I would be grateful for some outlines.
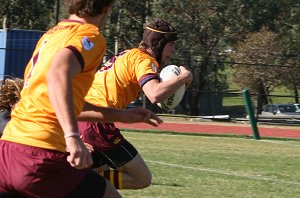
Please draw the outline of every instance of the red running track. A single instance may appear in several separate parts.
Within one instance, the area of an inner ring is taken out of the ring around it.
[[[171,123],[166,122],[157,127],[152,126],[144,123],[126,124],[122,123],[116,123],[116,126],[121,129],[131,129],[154,130],[172,131],[177,132],[197,133],[210,134],[225,134],[246,135],[251,136],[253,135],[251,127],[246,125],[242,127],[240,124],[234,125],[235,124],[230,125],[222,124],[224,123],[218,124],[214,123],[214,124],[199,123],[193,124],[195,123]],[[261,137],[268,137],[291,138],[300,138],[300,128],[292,127],[291,128],[287,127],[278,127],[280,126],[272,127],[258,126],[259,133]]]

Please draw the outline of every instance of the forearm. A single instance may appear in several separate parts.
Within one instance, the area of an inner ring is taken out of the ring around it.
[[[80,115],[78,119],[78,121],[100,122],[117,122],[132,123],[143,122],[149,124],[153,126],[158,126],[158,124],[162,123],[162,120],[154,113],[144,108],[140,108],[126,109],[122,110],[103,107],[99,107],[86,103],[84,109]]]
[[[76,132],[78,131],[76,118],[75,115],[73,107],[72,89],[70,89],[71,85],[70,82],[67,82],[66,79],[62,79],[59,75],[49,74],[47,78],[49,97],[52,105],[54,109],[58,120],[64,132]]]
[[[167,98],[170,95],[174,93],[185,83],[184,79],[182,79],[178,76],[174,78],[167,81],[161,82],[159,82],[151,81],[144,85],[143,90],[146,95],[151,102],[153,103],[157,103],[161,102]]]
[[[85,103],[84,107],[78,118],[77,117],[78,121],[100,122],[123,122],[124,115],[124,111],[122,110],[112,108],[102,107],[97,106],[87,103]]]
[[[77,119],[74,110],[73,98],[72,89],[72,80],[73,76],[79,73],[81,69],[81,67],[78,62],[76,58],[69,49],[62,49],[56,56],[53,61],[50,69],[47,75],[48,92],[50,101],[53,107],[56,114],[58,120],[64,132],[65,133],[78,132]]]

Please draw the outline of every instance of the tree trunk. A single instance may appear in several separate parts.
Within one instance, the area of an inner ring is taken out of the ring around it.
[[[267,104],[268,104],[268,99],[267,94],[268,94],[265,88],[263,83],[260,83],[258,98],[257,103],[257,114],[261,114],[262,110],[262,107]]]

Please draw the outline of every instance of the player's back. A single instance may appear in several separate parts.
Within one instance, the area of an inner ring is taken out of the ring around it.
[[[90,89],[86,97],[86,101],[92,104],[99,106],[103,106],[117,108],[121,109],[126,107],[129,103],[137,98],[141,92],[141,88],[146,81],[148,76],[157,76],[157,71],[159,67],[155,59],[146,52],[137,48],[125,51],[112,58],[101,67],[97,72],[91,88]]]
[[[63,137],[63,133],[53,108],[49,99],[46,77],[51,65],[51,61],[58,51],[64,48],[68,48],[81,57],[78,59],[82,61],[83,68],[81,73],[75,76],[72,82],[72,87],[74,102],[74,110],[78,116],[84,103],[84,98],[92,82],[94,75],[93,75],[103,56],[104,50],[101,51],[100,44],[107,46],[103,37],[99,32],[97,27],[90,24],[85,24],[75,21],[68,21],[61,22],[44,34],[38,43],[31,59],[26,68],[25,72],[24,87],[21,93],[21,99],[14,109],[11,114],[12,119],[8,124],[4,132],[3,139],[28,145],[49,149],[65,151],[65,141]],[[89,47],[93,47],[98,51],[97,55],[92,56]],[[92,41],[87,39],[92,37]],[[87,46],[88,41],[91,43]]]

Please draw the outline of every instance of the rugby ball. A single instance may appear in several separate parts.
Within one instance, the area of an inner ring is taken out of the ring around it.
[[[158,103],[158,107],[159,106],[163,109],[169,110],[173,109],[179,104],[183,97],[185,92],[185,84],[183,84],[177,91],[169,96],[163,101],[160,103]],[[181,71],[179,67],[175,65],[168,65],[161,70],[160,74],[160,78],[161,82],[163,82],[171,79],[177,76],[181,73]]]

